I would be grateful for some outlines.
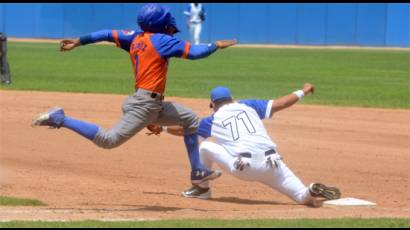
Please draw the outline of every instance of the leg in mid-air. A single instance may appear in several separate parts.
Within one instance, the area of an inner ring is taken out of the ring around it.
[[[65,127],[76,132],[86,138],[92,141],[99,147],[108,149],[116,147],[122,144],[141,130],[148,124],[153,122],[157,119],[159,111],[161,110],[161,101],[133,94],[127,98],[122,107],[123,115],[119,121],[110,130],[105,130],[95,124],[79,120],[65,115],[63,108],[54,108],[40,115],[34,119],[32,125],[37,126],[49,126],[55,128]]]
[[[202,164],[199,155],[199,146],[197,130],[199,125],[199,119],[197,115],[191,110],[187,108],[176,103],[168,102],[163,102],[163,110],[159,113],[158,120],[154,123],[161,125],[169,126],[174,125],[179,125],[183,127],[184,131],[184,140],[185,146],[187,150],[189,159],[191,167],[191,180],[192,184],[199,184],[203,182],[208,180],[212,180],[220,176],[222,172],[209,170],[206,166]]]

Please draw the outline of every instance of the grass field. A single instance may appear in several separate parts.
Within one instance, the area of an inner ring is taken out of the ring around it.
[[[171,59],[169,68],[166,95],[199,98],[207,98],[211,89],[220,84],[231,88],[235,98],[252,98],[269,99],[284,95],[302,87],[305,82],[316,84],[316,92],[314,96],[305,98],[301,103],[312,104],[410,109],[410,51],[364,50],[295,49],[241,48],[230,48],[218,52],[210,57],[199,61]],[[11,66],[13,84],[5,89],[53,91],[109,93],[118,94],[130,94],[133,90],[133,74],[128,54],[118,49],[114,46],[92,45],[81,47],[71,52],[59,53],[58,44],[9,42],[9,62]]]
[[[5,196],[0,196],[0,207],[3,206],[45,206],[46,204],[38,200],[22,198],[18,198]]]
[[[214,86],[223,85],[230,87],[236,98],[252,98],[269,99],[284,95],[302,87],[305,82],[316,84],[316,94],[306,98],[300,103],[311,104],[410,109],[410,51],[364,50],[293,49],[235,48],[230,48],[219,52],[206,59],[196,61],[172,59],[169,68],[166,95],[199,98],[208,98],[209,92]],[[133,93],[133,76],[128,54],[112,46],[99,45],[91,45],[79,48],[71,52],[62,53],[58,52],[58,44],[9,42],[9,59],[13,84],[9,86],[1,86],[1,90],[27,90],[127,94]],[[280,219],[258,220],[178,220],[123,222],[82,221],[78,222],[33,222],[13,221],[0,223],[0,227],[410,227],[410,219],[395,219],[383,218],[377,219],[344,218],[318,220],[308,219],[284,220]],[[20,205],[22,201],[0,196],[0,206],[11,205]],[[29,205],[44,205],[33,201],[27,201]]]
[[[393,228],[410,227],[410,219],[377,218],[373,219],[345,218],[341,218],[339,219],[327,219],[323,220],[309,219],[298,219],[294,220],[288,219],[278,219],[274,220],[270,219],[252,220],[254,219],[246,220],[174,220],[152,221],[119,221],[115,222],[111,221],[96,221],[90,220],[86,221],[64,222],[51,222],[29,221],[15,221],[0,223],[0,227],[34,227],[38,228],[43,227],[58,227],[62,228],[71,227],[100,227],[111,228],[118,227],[122,228],[129,227],[145,227],[149,228],[154,227],[188,227],[192,228],[205,227],[249,227],[315,227],[354,227],[363,228],[376,227]]]

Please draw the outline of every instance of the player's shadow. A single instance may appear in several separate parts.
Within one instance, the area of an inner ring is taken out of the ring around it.
[[[254,200],[240,198],[234,197],[218,197],[216,198],[212,198],[208,200],[211,201],[219,202],[232,203],[241,204],[260,205],[290,205],[290,203],[283,203],[275,201]]]
[[[104,212],[136,212],[141,211],[162,212],[172,212],[181,210],[185,210],[188,208],[176,207],[169,206],[149,205],[140,205],[120,204],[104,204],[98,203],[100,204],[93,204],[96,205],[109,206],[105,208],[74,208],[74,210],[85,212],[83,211],[91,211],[103,213]],[[197,211],[209,211],[209,210],[197,208],[189,208],[189,209]],[[60,210],[58,209],[65,210],[62,208],[51,208],[51,210]]]
[[[210,201],[218,202],[231,203],[240,204],[259,205],[297,205],[294,203],[288,203],[273,201],[256,200],[244,199],[236,197],[217,197],[215,198],[211,198],[207,200]],[[179,194],[162,192],[142,192],[145,194],[160,195],[179,196],[181,196]]]

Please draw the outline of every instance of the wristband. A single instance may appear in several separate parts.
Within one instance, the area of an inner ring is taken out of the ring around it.
[[[299,99],[299,100],[303,99],[303,98],[305,94],[304,94],[303,90],[298,90],[292,93],[295,94]]]

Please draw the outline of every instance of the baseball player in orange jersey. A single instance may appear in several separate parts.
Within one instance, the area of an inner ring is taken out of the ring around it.
[[[106,149],[117,147],[129,139],[149,124],[172,125],[182,125],[184,130],[184,140],[191,166],[191,181],[193,185],[217,178],[222,174],[218,171],[211,171],[200,162],[197,130],[199,125],[199,118],[191,110],[176,103],[163,101],[166,82],[167,69],[169,58],[174,57],[193,60],[207,57],[218,49],[222,49],[236,44],[236,40],[226,40],[208,44],[198,45],[192,45],[188,42],[177,39],[172,35],[179,32],[174,18],[166,7],[156,4],[146,4],[141,9],[138,16],[138,24],[142,31],[132,31],[102,30],[83,36],[78,39],[68,39],[60,41],[60,51],[69,51],[79,46],[102,41],[107,41],[115,43],[117,47],[129,52],[135,78],[135,93],[128,97],[122,106],[123,116],[111,129],[105,130],[97,125],[79,120],[66,116],[62,108],[54,108],[40,115],[34,119],[32,125],[37,126],[49,126],[55,128],[65,127],[74,131],[94,142],[98,146]]]

